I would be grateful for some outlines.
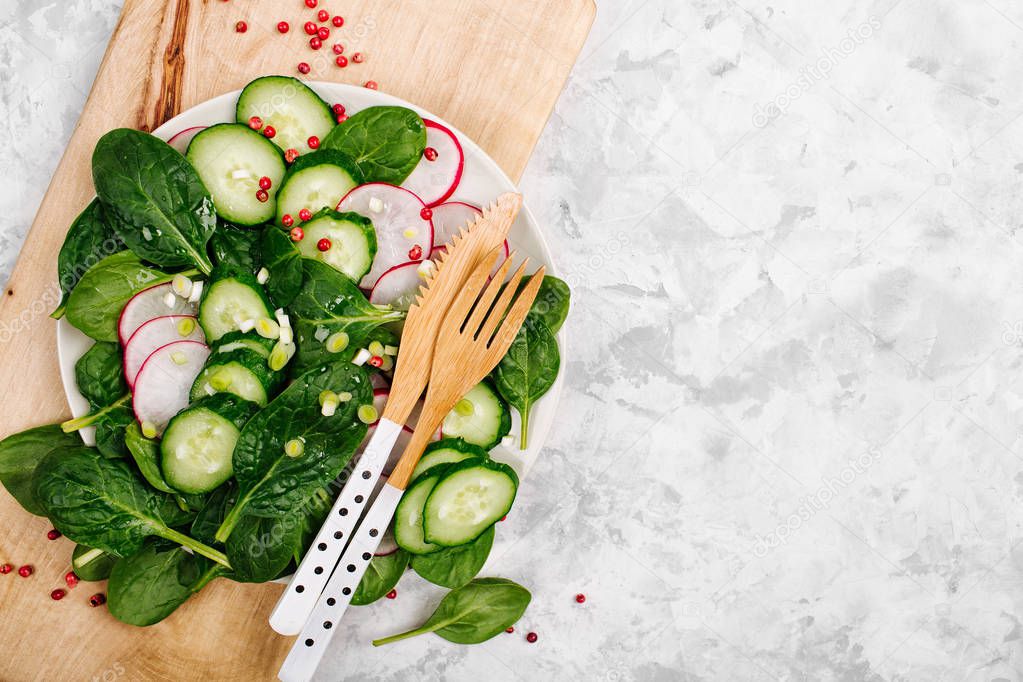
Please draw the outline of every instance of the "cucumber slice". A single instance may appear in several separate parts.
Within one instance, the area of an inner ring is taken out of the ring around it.
[[[422,520],[425,544],[447,547],[459,546],[472,542],[490,527],[506,515],[513,505],[518,485],[518,479],[513,469],[507,465],[487,460],[472,460],[450,465],[439,474],[440,480],[433,485],[422,511]],[[424,480],[431,480],[429,474]]]
[[[425,450],[413,472],[411,480],[415,480],[425,472],[439,465],[457,463],[472,458],[488,459],[487,451],[478,446],[459,438],[450,438],[431,443]]]
[[[489,381],[485,380],[469,391],[445,418],[442,427],[443,437],[457,437],[488,450],[494,447],[511,431],[511,415],[509,407]]]
[[[187,157],[210,192],[219,217],[236,224],[248,226],[258,225],[272,219],[275,214],[276,204],[273,197],[273,188],[279,188],[287,170],[280,151],[264,136],[241,124],[220,124],[206,129],[197,135],[189,145]],[[268,201],[262,202],[256,197],[260,189],[259,181],[264,177],[269,178],[272,184]]]
[[[358,282],[370,271],[377,251],[377,244],[375,231],[370,220],[355,213],[340,213],[327,209],[303,225],[304,237],[298,244],[299,251],[303,257],[322,261]],[[320,251],[320,242],[326,238],[330,244],[326,251]]]
[[[224,271],[214,272],[212,283],[205,289],[200,306],[198,318],[209,342],[216,341],[230,332],[238,330],[241,323],[248,320],[273,319],[270,305],[262,288],[253,276],[246,273],[228,273]]]
[[[229,353],[239,349],[249,349],[257,353],[264,358],[269,358],[271,352],[276,341],[272,339],[266,339],[254,333],[244,333],[240,331],[235,331],[224,335],[212,348],[213,355]]]
[[[442,547],[426,542],[423,524],[423,508],[430,494],[440,479],[443,469],[436,469],[431,473],[414,482],[404,494],[396,509],[394,524],[394,538],[399,547],[413,554],[420,555],[440,551]]]
[[[277,197],[276,221],[279,225],[283,225],[283,215],[290,215],[297,222],[301,209],[307,209],[314,214],[324,208],[335,209],[343,198],[353,189],[363,183],[363,174],[356,164],[346,155],[335,150],[322,150],[300,158],[293,164],[284,178]]]
[[[271,396],[279,389],[284,379],[283,374],[270,371],[266,357],[249,347],[241,347],[227,353],[214,352],[192,386],[190,398],[194,401],[220,393],[229,393],[263,407],[267,405]]]
[[[255,405],[231,395],[221,394],[200,401],[177,415],[169,424],[161,444],[163,474],[168,484],[181,492],[198,494],[213,490],[233,475],[232,456],[242,427],[257,410]]]
[[[337,124],[333,111],[316,93],[298,79],[280,76],[267,76],[255,80],[248,84],[240,95],[236,111],[237,123],[246,124],[254,116],[260,117],[266,125],[273,127],[277,134],[270,140],[282,150],[295,149],[302,155],[313,151],[308,145],[309,137],[316,136],[322,141]]]

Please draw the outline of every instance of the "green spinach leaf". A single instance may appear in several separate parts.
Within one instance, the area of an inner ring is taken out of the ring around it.
[[[35,428],[9,436],[0,443],[0,482],[22,507],[31,514],[42,516],[46,515],[45,507],[36,495],[33,484],[33,477],[40,462],[53,452],[62,451],[67,448],[82,447],[81,439],[77,435],[67,434],[57,425],[49,425]]]
[[[395,552],[385,556],[374,556],[371,560],[366,572],[352,596],[351,604],[357,606],[369,605],[381,599],[395,587],[404,573],[408,566],[411,555],[405,550],[399,549]]]
[[[123,362],[119,344],[107,342],[97,342],[80,358],[75,367],[76,382],[80,392],[94,405],[108,405],[122,397],[128,390],[123,374]]]
[[[407,108],[391,106],[378,106],[366,109],[353,115],[346,121],[337,127],[322,141],[321,148],[339,150],[355,161],[364,174],[366,183],[381,182],[399,185],[408,177],[421,160],[426,144],[426,128],[420,116]]]
[[[227,566],[227,560],[224,554],[173,529],[192,521],[193,514],[181,510],[172,496],[158,492],[148,487],[125,461],[106,459],[93,449],[81,446],[54,451],[39,463],[34,478],[34,492],[54,526],[71,540],[123,557],[139,551],[147,537],[157,536],[179,544]]]
[[[288,307],[301,290],[304,276],[303,260],[300,253],[288,234],[272,224],[263,231],[260,241],[260,252],[263,265],[268,269],[270,276],[265,285],[275,306]]]
[[[567,283],[557,277],[546,275],[540,287],[536,298],[530,309],[529,316],[539,319],[546,324],[552,333],[557,334],[561,328],[569,313],[571,293]],[[525,287],[532,276],[523,278],[520,288]]]
[[[185,158],[165,142],[147,133],[129,129],[117,129],[106,134],[97,143],[92,160],[94,184],[105,213],[120,237],[136,255],[162,267],[193,266],[205,274],[211,273],[212,267],[206,248],[216,226],[216,215],[211,196],[196,171]]]
[[[464,586],[454,590],[444,597],[437,609],[424,625],[416,629],[373,642],[375,647],[431,632],[449,641],[460,644],[473,644],[483,642],[499,634],[518,621],[531,601],[531,595],[525,588],[509,580],[500,578],[483,578],[474,580]]]
[[[432,554],[418,555],[412,558],[411,565],[414,571],[428,581],[440,586],[450,588],[457,588],[467,584],[480,572],[489,557],[495,537],[495,530],[493,525],[478,538],[469,544],[456,547],[446,548]]]
[[[104,218],[101,205],[97,199],[92,201],[70,227],[58,256],[58,278],[62,291],[62,299],[58,307],[51,316],[55,319],[63,317],[68,299],[72,291],[86,271],[105,257],[123,250],[124,244]]]
[[[108,579],[114,564],[118,562],[118,557],[97,549],[80,544],[75,547],[72,556],[72,569],[80,579],[89,582],[96,582]]]
[[[311,370],[300,377],[266,407],[252,418],[241,431],[233,456],[233,469],[239,488],[239,501],[229,514],[217,534],[217,541],[225,542],[244,515],[272,517],[288,513],[310,499],[317,489],[325,487],[340,474],[367,432],[367,426],[355,417],[358,406],[372,404],[372,389],[368,374],[363,368],[347,363],[336,363]],[[353,399],[342,404],[333,416],[322,416],[319,396],[325,390],[351,393]],[[289,457],[284,446],[291,440],[302,440],[304,449],[298,457]]]
[[[508,351],[495,370],[493,376],[499,392],[519,412],[521,420],[520,448],[524,450],[528,447],[528,430],[529,414],[534,403],[548,391],[556,380],[560,367],[560,353],[556,338],[544,322],[538,318],[528,316]]]
[[[209,545],[213,545],[217,543],[215,536],[218,529],[235,501],[235,484],[230,480],[209,494],[193,522],[191,528],[191,536],[197,540]]]
[[[350,360],[354,353],[367,344],[370,334],[383,325],[404,319],[404,312],[380,309],[370,303],[351,279],[326,264],[309,259],[304,259],[305,278],[301,289],[289,306],[298,346],[294,371],[304,371],[328,362]],[[326,341],[340,331],[348,335],[349,342],[343,353],[333,354],[327,350]]]
[[[175,490],[169,486],[163,476],[160,463],[161,459],[160,445],[158,441],[146,438],[142,433],[139,424],[134,420],[127,426],[125,436],[126,446],[144,479],[154,488],[165,493],[176,494]]]
[[[260,232],[256,230],[243,228],[225,223],[221,223],[209,241],[215,264],[219,266],[224,265],[228,266],[235,270],[255,275],[259,268],[259,242]]]
[[[223,572],[223,567],[197,555],[188,553],[178,546],[158,541],[149,541],[140,551],[116,563],[113,567],[108,585],[109,610],[118,620],[135,626],[149,626],[165,619],[193,595]]]
[[[130,402],[118,402],[114,407],[101,407],[102,415],[94,422],[96,429],[96,446],[100,453],[109,458],[122,458],[127,457],[131,454],[127,446],[127,428],[136,421],[133,410]]]
[[[130,298],[142,290],[171,280],[175,276],[145,266],[133,253],[126,251],[106,257],[87,271],[70,295],[65,312],[69,322],[88,336],[99,341],[118,342],[117,323],[123,308]]]

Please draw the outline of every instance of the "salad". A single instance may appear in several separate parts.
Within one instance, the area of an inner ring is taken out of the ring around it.
[[[390,372],[401,349],[401,324],[408,306],[453,234],[481,212],[472,204],[448,201],[459,186],[464,163],[460,142],[450,130],[403,107],[377,106],[349,115],[342,104],[330,105],[297,79],[270,75],[248,84],[237,101],[237,122],[186,130],[167,143],[147,133],[122,128],[105,134],[96,145],[92,165],[97,197],[72,224],[56,262],[64,297],[55,313],[96,342],[75,364],[76,386],[92,407],[87,416],[13,435],[0,442],[0,481],[27,512],[48,517],[56,530],[78,544],[70,561],[78,580],[108,580],[108,608],[117,619],[141,627],[159,622],[215,578],[264,583],[288,575],[302,558],[387,401]],[[462,644],[482,641],[513,625],[529,603],[529,592],[507,579],[476,577],[490,554],[497,523],[513,504],[519,481],[511,467],[490,459],[495,446],[526,448],[530,407],[552,387],[561,364],[556,333],[568,314],[569,289],[560,279],[548,276],[523,328],[499,367],[456,405],[422,458],[389,532],[352,600],[362,606],[387,596],[410,567],[423,579],[453,590],[441,603],[442,621],[385,641],[430,631]],[[466,513],[469,502],[457,487],[474,470],[485,470],[506,480],[472,503],[502,511],[483,520]],[[95,429],[95,447],[85,445],[76,431]],[[510,436],[512,408],[521,415],[522,431]]]

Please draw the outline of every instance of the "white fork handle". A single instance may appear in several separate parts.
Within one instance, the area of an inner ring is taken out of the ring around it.
[[[404,491],[386,483],[358,527],[333,574],[278,674],[279,679],[283,682],[308,682],[315,673],[346,610],[392,518]]]
[[[269,619],[271,627],[282,635],[294,635],[300,632],[352,535],[364,508],[378,482],[379,477],[402,430],[401,424],[381,418],[370,441],[324,523],[276,606]]]

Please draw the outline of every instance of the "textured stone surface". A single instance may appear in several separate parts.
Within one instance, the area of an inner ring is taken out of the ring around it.
[[[1023,295],[1019,236],[1023,163],[1023,9],[1007,0],[839,0],[831,2],[601,0],[594,32],[521,184],[576,295],[567,330],[573,340],[561,421],[500,534],[491,568],[532,588],[535,601],[514,634],[464,649],[427,637],[346,657],[345,639],[374,637],[373,612],[434,598],[410,575],[397,600],[359,611],[344,625],[321,679],[656,680],[1018,680],[1021,672],[1023,380],[1018,379],[1023,343]],[[0,143],[9,156],[0,205],[0,274],[5,279],[91,83],[119,8],[116,0],[3,1],[0,28]],[[533,646],[522,638],[531,629],[540,635]]]

